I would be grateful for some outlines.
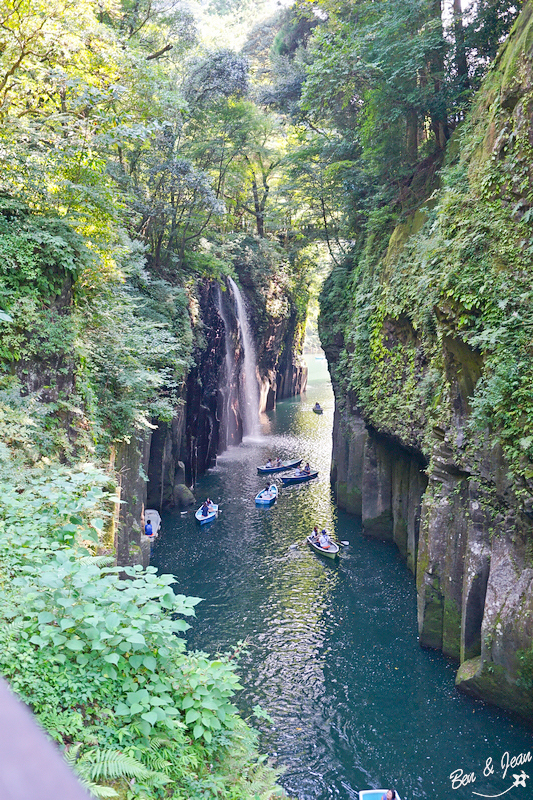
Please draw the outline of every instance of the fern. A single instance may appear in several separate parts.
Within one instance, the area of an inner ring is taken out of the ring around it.
[[[86,779],[94,781],[99,780],[114,780],[125,777],[145,780],[151,778],[153,773],[139,761],[133,757],[116,750],[102,750],[98,748],[92,748],[84,753],[77,763],[78,772]]]
[[[101,568],[110,567],[114,567],[116,563],[116,559],[112,556],[108,555],[101,555],[99,556],[85,556],[80,559],[80,563],[86,565],[95,565]]]
[[[103,800],[107,798],[119,797],[118,792],[117,792],[111,787],[102,785],[80,778],[80,784],[89,792],[94,796]]]

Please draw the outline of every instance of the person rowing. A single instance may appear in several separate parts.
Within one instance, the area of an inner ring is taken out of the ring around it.
[[[327,533],[326,529],[323,529],[320,534],[318,541],[318,545],[323,549],[329,549],[333,543]]]

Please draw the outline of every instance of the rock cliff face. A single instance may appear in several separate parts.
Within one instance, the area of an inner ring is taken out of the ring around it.
[[[182,390],[182,402],[169,422],[158,421],[155,428],[144,436],[135,436],[118,450],[115,465],[119,475],[123,502],[121,507],[118,540],[118,559],[120,564],[149,563],[149,546],[141,532],[140,519],[144,508],[175,510],[189,508],[195,501],[189,488],[208,469],[216,464],[216,455],[229,446],[240,442],[243,434],[242,403],[240,374],[243,366],[243,345],[235,308],[235,300],[228,286],[205,280],[198,284],[191,300],[191,314],[196,335],[196,345],[192,365]],[[294,395],[305,388],[306,368],[296,352],[300,334],[296,314],[275,318],[264,311],[259,328],[257,309],[258,303],[257,294],[246,301],[250,310],[249,320],[258,353],[257,379],[261,389],[261,410],[274,408],[276,399]]]
[[[382,256],[362,258],[333,271],[322,294],[321,338],[328,356],[337,402],[333,440],[332,482],[340,506],[362,516],[366,533],[395,541],[416,576],[420,644],[441,650],[458,661],[457,687],[533,720],[533,567],[531,395],[531,338],[522,334],[531,321],[531,224],[533,201],[532,159],[533,13],[528,3],[489,75],[465,130],[460,155],[446,169],[433,211],[408,219],[392,233],[383,233]]]

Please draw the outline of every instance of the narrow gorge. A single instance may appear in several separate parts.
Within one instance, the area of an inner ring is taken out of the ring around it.
[[[448,800],[453,761],[475,755],[479,790],[507,793],[497,775],[481,776],[485,745],[508,754],[518,741],[525,765],[533,699],[533,0],[368,0],[277,3],[273,0],[158,1],[148,0],[4,0],[0,23],[0,589],[0,675],[55,743],[90,795],[125,800],[264,800],[297,795],[300,800],[353,800],[365,786],[398,786],[400,795]],[[271,506],[255,507],[264,463],[275,458],[312,464],[318,476],[293,486],[281,481]],[[315,525],[340,540],[337,563],[306,547]],[[190,513],[208,494],[222,506],[211,531]],[[146,510],[162,515],[161,535],[151,539]],[[403,706],[407,735],[391,721]]]

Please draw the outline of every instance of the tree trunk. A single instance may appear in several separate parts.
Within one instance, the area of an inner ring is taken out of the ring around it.
[[[442,27],[442,19],[441,0],[430,0],[430,15],[439,24],[440,38],[440,43],[431,53],[428,65],[429,79],[429,85],[433,85],[433,97],[430,101],[430,111],[431,123],[439,149],[444,149],[450,136],[448,124],[446,102],[443,90],[444,60],[445,54],[445,42]]]
[[[464,37],[463,18],[461,0],[453,0],[454,35],[455,39],[455,60],[457,72],[461,88],[465,89],[469,87],[468,70]]]
[[[259,198],[259,193],[255,173],[253,173],[252,185],[252,189],[254,204],[256,224],[257,233],[260,238],[264,238],[264,212],[261,208],[261,204]]]
[[[406,148],[408,160],[410,164],[414,164],[416,162],[418,154],[418,114],[414,108],[409,108],[406,113]]]

